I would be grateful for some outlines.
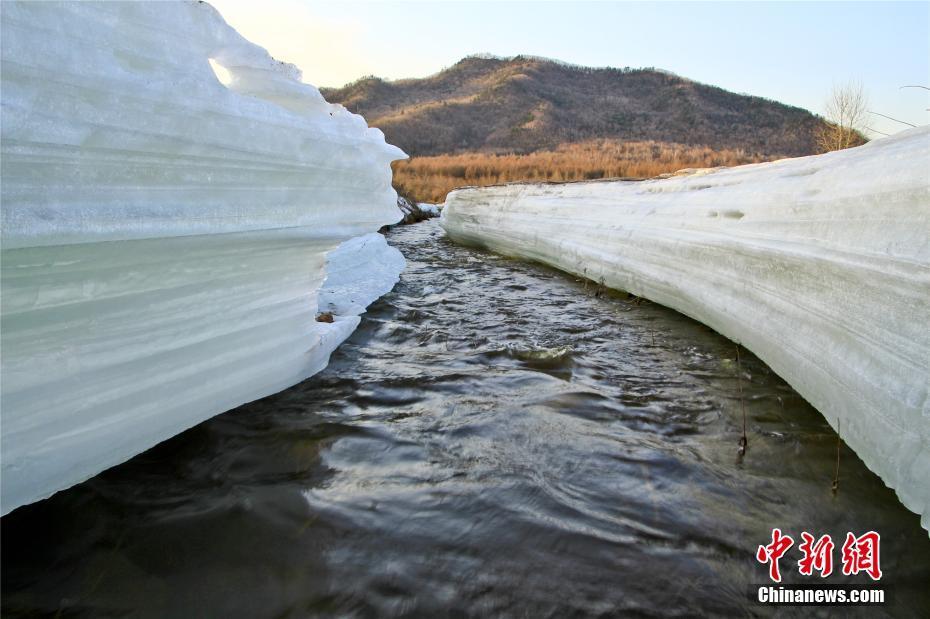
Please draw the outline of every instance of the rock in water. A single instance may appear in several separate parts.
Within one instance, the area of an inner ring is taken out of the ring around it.
[[[56,3],[4,2],[2,22],[2,514],[88,478],[213,415],[295,384],[325,367],[330,352],[352,331],[366,305],[394,285],[404,259],[379,236],[339,244],[399,220],[389,163],[406,156],[361,118],[325,101],[294,66],[278,62],[230,28],[209,4],[193,2]],[[333,323],[317,322],[318,298],[329,259],[339,273],[336,288],[353,296],[326,295]]]
[[[930,129],[923,127],[836,153],[723,169],[689,171],[661,181],[518,184],[455,191],[448,196],[441,221],[451,239],[483,246],[508,255],[536,260],[671,307],[711,327],[754,352],[823,414],[868,466],[895,490],[904,505],[922,515],[923,527],[930,527],[930,198]]]

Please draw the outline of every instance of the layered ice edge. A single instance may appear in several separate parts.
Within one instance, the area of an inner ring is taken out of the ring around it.
[[[197,2],[4,2],[2,14],[2,118],[0,203],[2,207],[2,310],[0,314],[2,514],[79,482],[216,414],[293,385],[324,368],[333,349],[352,332],[366,306],[394,285],[405,263],[375,230],[399,219],[389,162],[406,156],[360,117],[325,101],[294,66],[279,62],[231,29],[209,4]],[[332,324],[315,320],[324,309],[335,314]]]
[[[930,529],[930,174],[930,128],[921,127],[841,152],[723,169],[688,170],[666,179],[635,182],[614,181],[559,184],[516,184],[457,190],[448,196],[440,222],[453,240],[540,262],[649,299],[690,316],[751,350],[824,415],[851,448],[895,491],[905,506],[921,515],[923,528]]]

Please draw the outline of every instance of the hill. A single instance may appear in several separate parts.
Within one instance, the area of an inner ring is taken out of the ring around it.
[[[325,97],[365,116],[370,125],[381,128],[389,141],[415,157],[466,152],[501,153],[528,153],[591,140],[648,141],[707,147],[717,150],[738,149],[767,158],[813,154],[816,149],[814,134],[822,121],[808,111],[758,97],[737,94],[654,69],[585,68],[534,57],[499,58],[473,55],[428,78],[390,81],[368,76],[339,89],[321,89]]]

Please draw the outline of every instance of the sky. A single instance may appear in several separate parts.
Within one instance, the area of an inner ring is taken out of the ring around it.
[[[834,84],[860,81],[869,99],[869,110],[915,125],[930,124],[930,91],[900,86],[917,85],[930,86],[930,2],[693,2],[437,1],[423,2],[388,0],[375,2],[300,0],[209,0],[232,26],[280,60],[294,63],[304,71],[304,81],[319,86],[340,86],[368,74],[390,79],[429,76],[473,53],[489,53],[502,56],[532,54],[588,66],[655,67],[736,92],[762,96],[820,113]],[[867,122],[875,137],[907,129],[907,125],[870,113]]]

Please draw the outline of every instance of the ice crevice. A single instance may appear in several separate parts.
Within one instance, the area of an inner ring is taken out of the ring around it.
[[[406,156],[359,116],[326,102],[295,66],[279,62],[232,30],[208,3],[185,2],[4,2],[2,14],[2,161],[2,257],[0,330],[2,431],[0,512],[5,513],[88,478],[216,414],[296,384],[324,368],[332,351],[355,329],[366,306],[393,287],[405,262],[376,230],[399,220],[389,162]],[[317,321],[320,310],[335,314],[332,323]]]
[[[514,184],[456,190],[449,195],[441,215],[442,226],[453,240],[540,262],[671,307],[707,325],[751,350],[824,415],[851,448],[894,490],[905,506],[921,515],[924,528],[930,530],[930,202],[930,128],[920,127],[841,152],[723,169],[687,170],[667,178],[644,181],[600,181],[560,184]]]

